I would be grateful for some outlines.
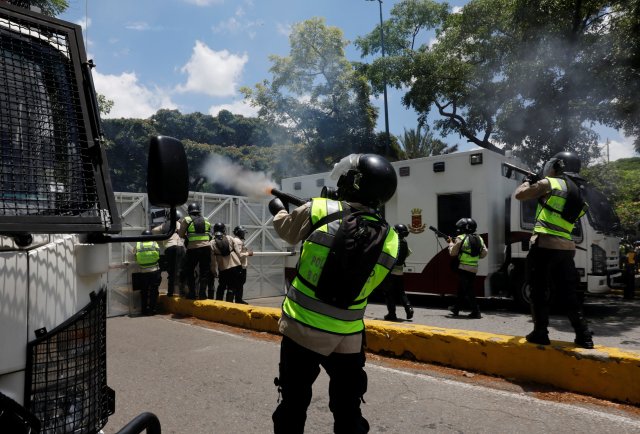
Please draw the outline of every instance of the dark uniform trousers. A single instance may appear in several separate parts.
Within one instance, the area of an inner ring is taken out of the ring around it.
[[[158,289],[161,282],[161,273],[158,269],[158,271],[142,273],[135,273],[132,275],[133,287],[134,290],[140,290],[141,302],[141,310],[142,314],[151,314],[155,313],[155,310],[159,293]]]
[[[165,253],[167,264],[168,285],[167,294],[169,296],[173,296],[177,279],[182,280],[183,276],[178,277],[182,268],[182,263],[184,259],[185,249],[183,246],[172,246],[165,249]]]
[[[456,271],[458,278],[457,298],[454,306],[458,309],[462,309],[466,306],[470,309],[472,313],[479,312],[477,301],[475,297],[473,285],[476,274],[459,268]]]
[[[390,273],[387,276],[383,284],[383,291],[388,312],[392,316],[396,316],[396,304],[400,302],[406,311],[410,306],[409,300],[404,290],[404,277],[401,275],[395,275]]]
[[[566,309],[567,315],[576,333],[580,334],[588,331],[588,326],[581,309],[576,293],[578,282],[578,276],[574,261],[574,251],[541,248],[536,245],[532,245],[527,258],[527,280],[531,286],[531,303],[534,326],[536,330],[546,331],[549,323],[549,309],[550,291],[553,291],[556,298]]]
[[[312,386],[320,372],[320,365],[324,368],[330,378],[329,387],[329,407],[334,417],[334,433],[347,434],[367,433],[370,426],[360,411],[360,404],[367,387],[367,377],[364,370],[365,360],[364,349],[359,353],[348,354],[334,353],[324,356],[301,346],[284,335],[281,345],[279,376],[275,381],[283,398],[272,416],[275,434],[295,434],[304,432],[306,413],[312,397]]]
[[[187,275],[187,282],[189,289],[188,297],[195,299],[197,296],[195,285],[195,276],[194,274],[196,266],[199,266],[199,291],[200,298],[205,299],[207,286],[209,279],[211,260],[211,252],[210,247],[203,247],[191,249],[187,249],[185,263],[185,272]]]

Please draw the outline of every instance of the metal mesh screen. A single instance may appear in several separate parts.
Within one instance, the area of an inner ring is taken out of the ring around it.
[[[96,433],[106,424],[108,416],[113,413],[114,402],[113,393],[106,385],[106,290],[102,289],[97,295],[92,295],[92,301],[83,309],[64,323],[28,344],[28,358],[25,391],[25,407],[40,420],[43,433]]]
[[[98,197],[88,145],[79,91],[70,48],[69,33],[57,30],[53,27],[5,16],[0,13],[0,195],[0,216],[51,215],[98,215]]]

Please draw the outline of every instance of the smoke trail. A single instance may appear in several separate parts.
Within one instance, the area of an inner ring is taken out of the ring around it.
[[[267,195],[272,188],[277,188],[277,184],[271,179],[270,174],[262,172],[255,172],[248,170],[233,162],[228,158],[214,154],[203,164],[202,173],[212,183],[216,183],[235,190],[240,194],[254,198],[261,198]]]

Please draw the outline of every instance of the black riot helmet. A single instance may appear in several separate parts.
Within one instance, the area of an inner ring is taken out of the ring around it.
[[[176,220],[180,220],[184,217],[184,213],[180,209],[176,209]]]
[[[402,224],[398,224],[394,225],[394,227],[395,230],[401,238],[405,238],[409,233],[409,231],[406,225]]]
[[[152,235],[152,232],[149,230],[146,230],[142,231],[141,235]]]
[[[195,203],[190,203],[188,206],[188,212],[190,215],[199,214],[201,213],[200,205],[198,203],[194,202]]]
[[[226,227],[224,223],[219,222],[214,224],[213,229],[214,234],[216,233],[220,233],[225,234],[226,232]]]
[[[477,222],[471,218],[460,218],[456,223],[456,228],[458,233],[471,234],[475,232],[477,228]]]
[[[390,199],[395,192],[397,185],[397,177],[394,169],[384,157],[374,154],[351,154],[338,162],[331,173],[330,177],[337,181],[337,199],[360,203],[373,208],[378,208]]]
[[[233,230],[233,234],[239,238],[243,240],[244,240],[247,231],[241,224],[240,226],[236,226]]]
[[[549,176],[551,168],[554,172],[556,176],[566,172],[578,174],[581,168],[581,162],[578,156],[575,152],[567,151],[556,153],[545,165],[543,171],[543,176]]]

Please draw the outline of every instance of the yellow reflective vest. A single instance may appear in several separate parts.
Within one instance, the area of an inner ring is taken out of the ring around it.
[[[205,225],[200,225],[190,216],[186,216],[184,221],[187,225],[186,235],[189,242],[200,241],[207,241],[211,240],[211,226],[210,222],[206,219],[202,217],[198,216],[198,219],[202,219]]]
[[[575,222],[570,222],[562,218],[561,214],[564,209],[567,199],[569,193],[567,184],[564,179],[559,178],[545,177],[549,180],[551,187],[551,192],[544,202],[538,204],[536,214],[536,221],[534,227],[534,233],[541,233],[560,237],[571,240],[571,234],[575,226]],[[579,214],[578,219],[585,214],[585,209]]]
[[[335,334],[346,335],[359,333],[365,329],[363,319],[367,303],[367,298],[382,282],[393,267],[398,255],[399,241],[397,233],[393,230],[389,230],[384,242],[382,251],[370,275],[353,304],[347,308],[341,308],[328,304],[316,297],[313,285],[317,284],[322,273],[335,234],[341,223],[341,218],[317,227],[303,243],[297,274],[289,286],[282,308],[286,316],[306,326]],[[314,227],[321,219],[334,213],[342,211],[342,202],[321,198],[313,198],[310,206],[311,222]]]
[[[159,261],[160,255],[159,245],[154,241],[148,241],[146,242],[137,242],[136,245],[136,256],[135,254],[137,264],[142,268],[148,268],[157,265]]]
[[[459,258],[460,264],[462,264],[473,267],[477,267],[479,260],[479,253],[475,256],[471,256],[471,251],[469,239],[470,235],[466,234],[461,234],[456,237],[464,241],[460,247],[460,253]],[[483,237],[477,236],[480,240],[481,246],[480,251],[486,247],[482,238]]]

